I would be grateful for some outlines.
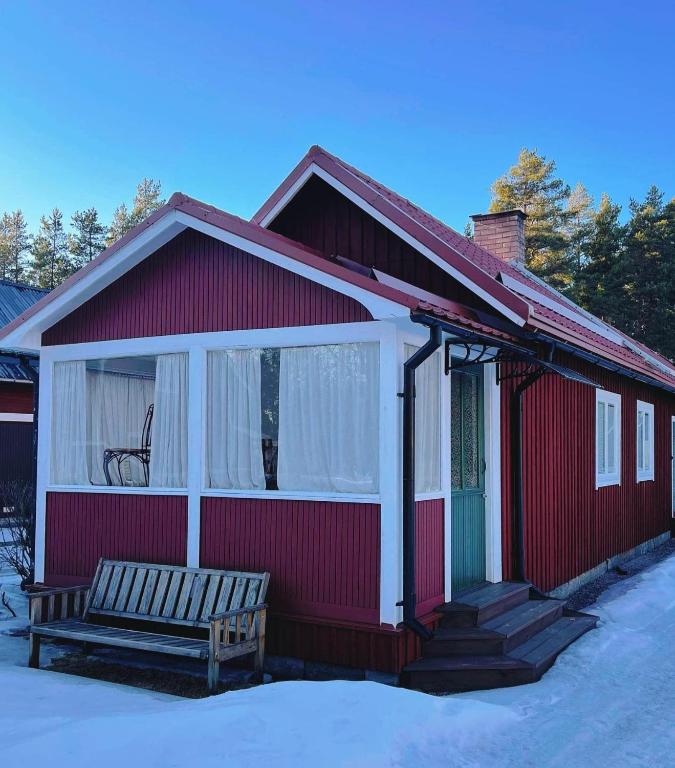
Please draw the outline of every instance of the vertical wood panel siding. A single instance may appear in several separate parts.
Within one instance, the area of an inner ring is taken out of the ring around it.
[[[426,615],[444,601],[444,499],[435,499],[416,502],[416,583],[417,605],[416,613],[418,617]]]
[[[374,267],[391,275],[448,298],[487,309],[487,305],[450,276],[442,269],[421,255],[412,247],[319,178],[313,177],[270,225],[270,229],[322,252],[328,257],[343,256],[369,268]]]
[[[32,413],[33,409],[33,388],[31,384],[22,384],[6,382],[0,382],[0,413]]]
[[[548,591],[593,568],[604,560],[665,532],[670,529],[670,419],[675,410],[675,397],[567,356],[559,356],[560,362],[580,372],[606,389],[621,395],[621,484],[595,490],[595,389],[548,374],[525,392],[523,410],[524,446],[524,500],[526,575],[538,588]],[[503,497],[502,522],[504,579],[512,576],[512,486],[510,456],[510,394],[517,382],[507,381],[501,385],[502,422],[501,441]],[[655,481],[636,483],[636,403],[638,399],[655,404]]]
[[[0,484],[15,481],[28,482],[32,481],[33,459],[33,422],[4,422],[0,421]]]
[[[183,496],[146,496],[133,494],[47,493],[45,583],[61,585],[86,583],[90,581],[100,557],[164,564],[186,565],[187,519],[187,498]]]
[[[190,333],[349,322],[371,320],[371,314],[354,300],[240,250],[192,230],[186,230],[43,334],[43,343],[47,345]]]
[[[404,666],[421,656],[421,639],[403,625],[396,629],[389,627],[350,626],[343,623],[300,619],[274,615],[267,624],[267,648],[270,654],[295,657],[306,660],[370,670],[400,673]],[[438,614],[422,619],[422,623],[432,629],[438,625]]]
[[[380,506],[373,504],[209,497],[202,499],[200,564],[204,567],[270,571],[269,604],[273,612],[319,618],[372,623],[379,623],[380,537]]]

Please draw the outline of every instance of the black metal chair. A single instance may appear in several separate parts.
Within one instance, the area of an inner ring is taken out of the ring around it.
[[[152,424],[154,412],[154,405],[152,402],[147,409],[143,428],[140,448],[110,448],[104,450],[103,459],[103,468],[107,486],[114,486],[110,472],[110,464],[114,461],[122,485],[125,485],[123,470],[129,467],[128,461],[137,460],[142,466],[145,487],[149,485],[149,472],[151,445]],[[126,477],[131,480],[130,472]]]

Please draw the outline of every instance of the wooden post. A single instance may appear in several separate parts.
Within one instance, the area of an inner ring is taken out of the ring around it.
[[[208,668],[208,687],[211,694],[217,693],[218,689],[219,675],[220,640],[222,620],[215,620],[211,622],[210,633],[210,638]]]
[[[265,636],[266,614],[266,609],[264,608],[258,612],[257,621],[257,647],[254,659],[254,669],[256,673],[260,675],[261,681],[263,676],[263,671],[265,648]]]
[[[29,614],[30,612],[30,623],[33,625],[42,623],[42,614],[43,598],[38,594],[30,597]],[[30,631],[29,640],[29,667],[34,668],[39,668],[40,642],[40,637]]]
[[[40,636],[37,635],[31,632],[29,636],[29,667],[37,669],[39,667],[40,645]]]

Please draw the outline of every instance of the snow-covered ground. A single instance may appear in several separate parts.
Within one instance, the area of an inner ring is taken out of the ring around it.
[[[666,766],[675,764],[675,555],[648,571],[609,590],[592,610],[602,617],[600,625],[566,652],[541,682],[530,686],[437,698],[368,682],[293,682],[277,683],[200,700],[185,700],[141,690],[25,667],[27,640],[5,634],[25,624],[25,616],[11,621],[0,611],[0,762],[4,768],[39,764],[75,768],[204,766],[217,767],[262,766],[453,766],[598,768],[602,766]],[[15,593],[13,605],[21,604]]]

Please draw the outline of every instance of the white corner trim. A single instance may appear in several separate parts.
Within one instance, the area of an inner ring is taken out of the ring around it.
[[[35,582],[44,582],[45,568],[46,508],[47,488],[49,484],[51,457],[50,445],[51,441],[51,401],[53,364],[49,362],[41,362],[38,386],[41,406],[38,417],[38,456],[36,486],[35,560]]]
[[[400,465],[400,410],[398,394],[398,345],[396,328],[391,324],[387,324],[387,333],[380,340],[380,406],[379,433],[380,500],[380,623],[395,626],[401,621],[401,608],[395,604],[400,600],[402,580],[402,563],[400,558],[401,536],[401,498]]]
[[[261,222],[262,226],[267,226],[297,193],[312,175],[316,175],[353,203],[455,279],[485,301],[518,326],[524,326],[526,321],[472,281],[463,273],[451,265],[396,224],[322,168],[313,163],[304,172]],[[445,247],[457,253],[450,245],[441,240],[432,231],[415,221],[416,225],[422,227]],[[407,215],[404,210],[398,209],[403,215]]]
[[[0,422],[33,422],[33,413],[16,413],[0,412]]]
[[[502,511],[501,457],[501,405],[500,386],[497,382],[497,364],[487,364],[483,366],[484,372],[484,424],[485,432],[484,439],[486,468],[485,483],[486,497],[485,504],[486,526],[486,580],[495,583],[502,581],[502,533],[501,529]]]

